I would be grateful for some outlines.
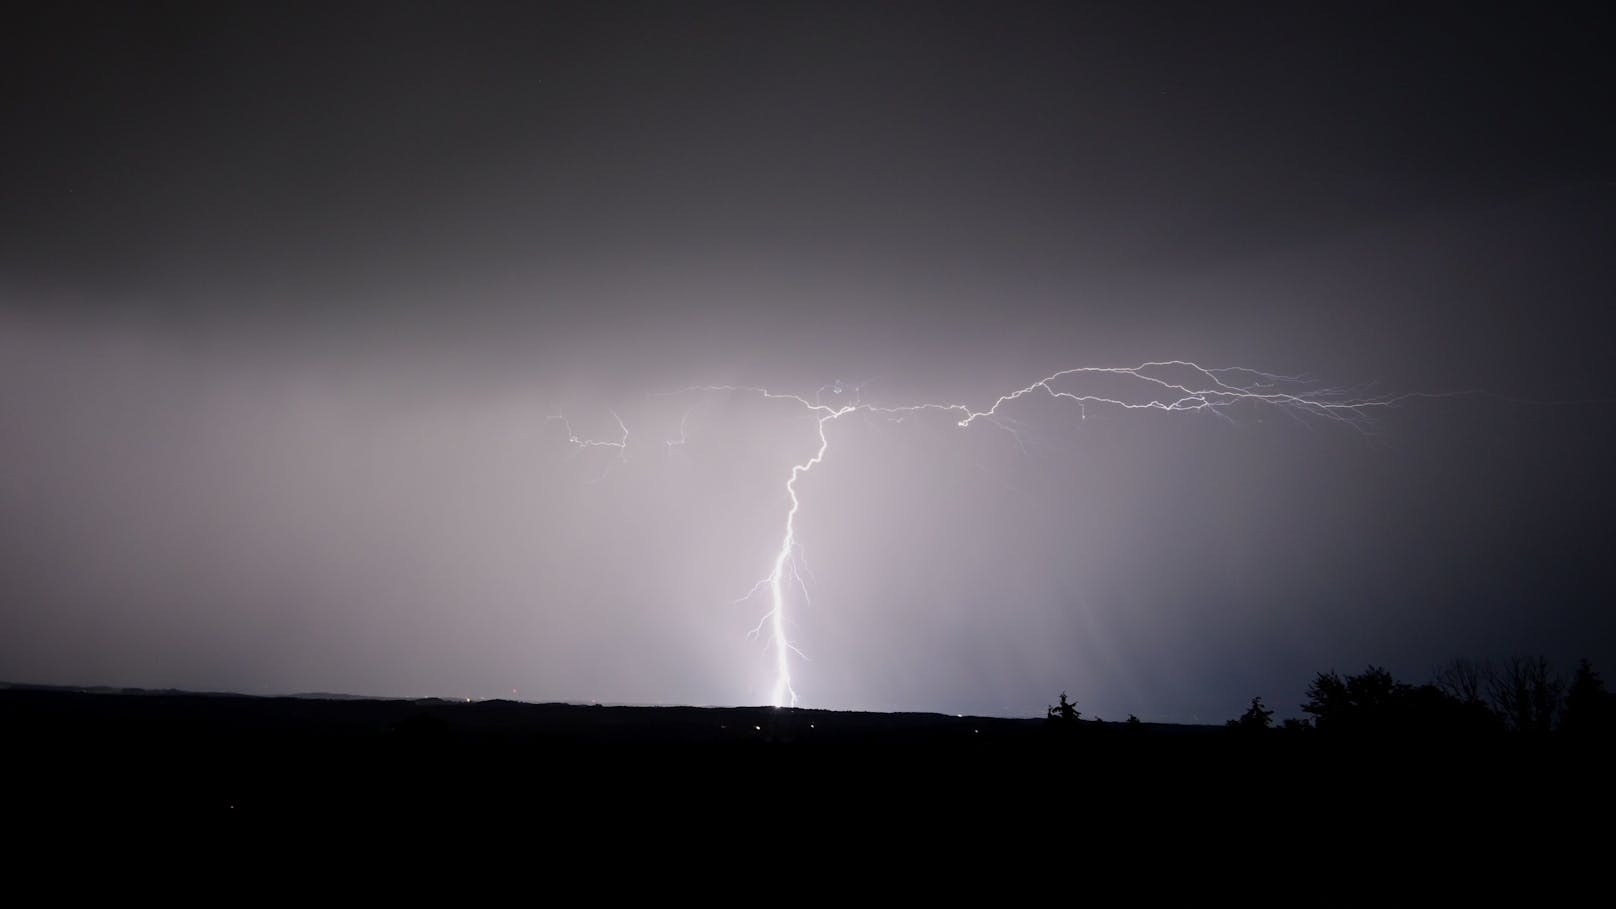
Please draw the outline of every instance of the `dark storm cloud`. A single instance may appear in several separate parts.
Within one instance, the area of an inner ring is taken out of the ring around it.
[[[1058,367],[1180,357],[1405,389],[1485,388],[1555,401],[1605,398],[1612,334],[1610,13],[1485,7],[830,4],[176,4],[40,4],[7,10],[0,67],[6,126],[0,182],[0,316],[5,605],[0,677],[282,690],[305,688],[719,702],[765,698],[767,661],[745,637],[756,610],[727,605],[766,570],[783,511],[783,477],[814,440],[799,415],[742,401],[695,400],[688,447],[665,450],[684,412],[645,392],[715,381],[804,389],[848,379],[885,401],[990,399]],[[1310,670],[1382,660],[1415,677],[1442,657],[1523,649],[1614,661],[1598,518],[1611,505],[1609,409],[1454,401],[1409,407],[1363,438],[1242,412],[1238,425],[1026,412],[1039,431],[1028,455],[993,432],[962,435],[949,426],[837,425],[832,457],[806,481],[802,534],[817,575],[815,606],[800,613],[805,698],[826,705],[1027,711],[1068,685],[1105,713],[1217,718],[1259,690],[1288,701]],[[601,452],[573,452],[551,415],[563,407],[584,433],[612,434],[615,408],[636,433],[628,461],[599,482]]]

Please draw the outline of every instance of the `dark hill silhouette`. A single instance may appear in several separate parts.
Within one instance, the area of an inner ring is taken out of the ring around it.
[[[1052,790],[1092,808],[1099,802],[1214,803],[1214,815],[1240,811],[1256,792],[1306,804],[1314,811],[1360,817],[1364,798],[1390,805],[1399,793],[1419,795],[1407,804],[1454,817],[1494,810],[1511,780],[1532,783],[1517,807],[1551,801],[1555,790],[1605,773],[1595,748],[1568,749],[1569,737],[1508,736],[1355,740],[1336,732],[1248,723],[1246,729],[1078,719],[1076,709],[1028,719],[766,708],[634,707],[462,700],[285,697],[0,685],[0,730],[15,788],[11,808],[22,812],[227,814],[292,819],[314,816],[531,812],[584,825],[608,825],[614,817],[656,811],[668,816],[755,815],[761,800],[782,799],[810,813],[825,805],[855,805],[925,817],[939,812],[1026,819],[1048,814]]]

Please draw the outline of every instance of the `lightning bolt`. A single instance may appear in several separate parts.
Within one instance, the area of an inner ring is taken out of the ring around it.
[[[771,596],[771,608],[765,617],[771,627],[771,639],[776,659],[776,680],[772,695],[772,705],[777,706],[796,706],[797,695],[791,683],[789,653],[793,652],[807,658],[789,639],[786,626],[784,581],[787,570],[807,597],[807,588],[802,576],[800,549],[795,533],[795,521],[801,505],[796,486],[800,478],[823,460],[828,449],[827,423],[855,410],[855,406],[849,405],[834,409],[816,404],[819,447],[811,459],[794,467],[786,484],[790,507],[787,513],[783,538],[767,580]]]
[[[796,706],[799,699],[792,680],[792,656],[807,657],[789,636],[788,594],[793,588],[809,599],[796,523],[802,505],[797,482],[824,460],[829,449],[828,425],[853,413],[867,413],[898,421],[929,414],[951,417],[959,429],[967,429],[980,421],[1008,432],[1025,452],[1025,438],[1015,422],[1000,412],[1032,395],[1077,405],[1080,420],[1087,418],[1090,408],[1210,414],[1233,422],[1227,410],[1239,404],[1254,404],[1279,409],[1297,418],[1320,418],[1367,433],[1374,411],[1412,399],[1449,397],[1476,392],[1414,393],[1373,396],[1361,388],[1314,388],[1305,376],[1284,376],[1241,367],[1210,369],[1185,360],[1165,360],[1128,367],[1077,367],[1058,371],[999,396],[983,410],[962,402],[929,402],[887,407],[863,402],[863,386],[828,385],[817,389],[812,398],[757,386],[699,385],[657,395],[741,393],[798,407],[815,420],[818,446],[809,458],[793,466],[784,488],[789,503],[780,540],[769,570],[738,603],[748,602],[767,590],[769,607],[748,636],[768,635],[766,646],[774,651],[773,706]],[[571,443],[579,448],[616,448],[619,454],[607,468],[623,461],[630,433],[614,411],[622,435],[618,441],[581,439],[562,416],[551,417],[565,424]],[[1111,379],[1138,389],[1137,396],[1129,398],[1083,390],[1084,379]],[[690,411],[685,412],[678,439],[665,443],[670,450],[687,442]]]

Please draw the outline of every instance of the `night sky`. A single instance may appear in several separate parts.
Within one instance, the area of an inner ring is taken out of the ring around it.
[[[1616,671],[1616,567],[1609,550],[1616,464],[1616,61],[1611,9],[1590,5],[997,3],[51,3],[10,2],[0,14],[0,680],[65,684],[648,703],[766,704],[775,660],[765,636],[748,637],[768,604],[736,601],[769,572],[789,506],[784,481],[818,446],[813,416],[790,402],[722,391],[658,395],[695,385],[743,385],[808,396],[838,382],[877,405],[959,401],[978,409],[1059,369],[1170,360],[1254,368],[1360,394],[1487,392],[1407,401],[1358,427],[1252,403],[1214,415],[1078,407],[1043,396],[1006,407],[1018,434],[935,415],[852,414],[829,425],[826,459],[800,480],[797,527],[812,601],[792,593],[793,682],[804,706],[1035,715],[1066,689],[1088,716],[1222,722],[1257,695],[1292,716],[1314,671],[1381,665],[1416,683],[1447,658],[1539,654]]]

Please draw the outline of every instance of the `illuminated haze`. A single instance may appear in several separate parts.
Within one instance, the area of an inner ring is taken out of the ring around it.
[[[800,479],[797,523],[813,602],[792,604],[793,684],[804,706],[1032,714],[1067,689],[1089,715],[1221,722],[1259,693],[1289,714],[1314,670],[1381,664],[1416,681],[1445,658],[1529,652],[1616,668],[1606,517],[1612,510],[1613,189],[1608,13],[1527,21],[1467,5],[1421,17],[1364,9],[1129,10],[1065,5],[387,4],[261,6],[68,4],[8,15],[0,68],[6,123],[0,186],[0,680],[73,684],[710,704],[769,702],[776,656],[751,632],[767,605],[741,601],[779,552],[790,472],[818,449],[815,419],[799,406],[742,393],[655,394],[725,384],[804,395],[839,381],[878,406],[949,400],[978,409],[1059,369],[1175,359],[1309,377],[1368,395],[1486,389],[1505,395],[1410,400],[1359,429],[1248,404],[1214,415],[1090,409],[1039,396],[1007,405],[1021,436],[940,414],[853,414],[827,425],[827,458]]]

